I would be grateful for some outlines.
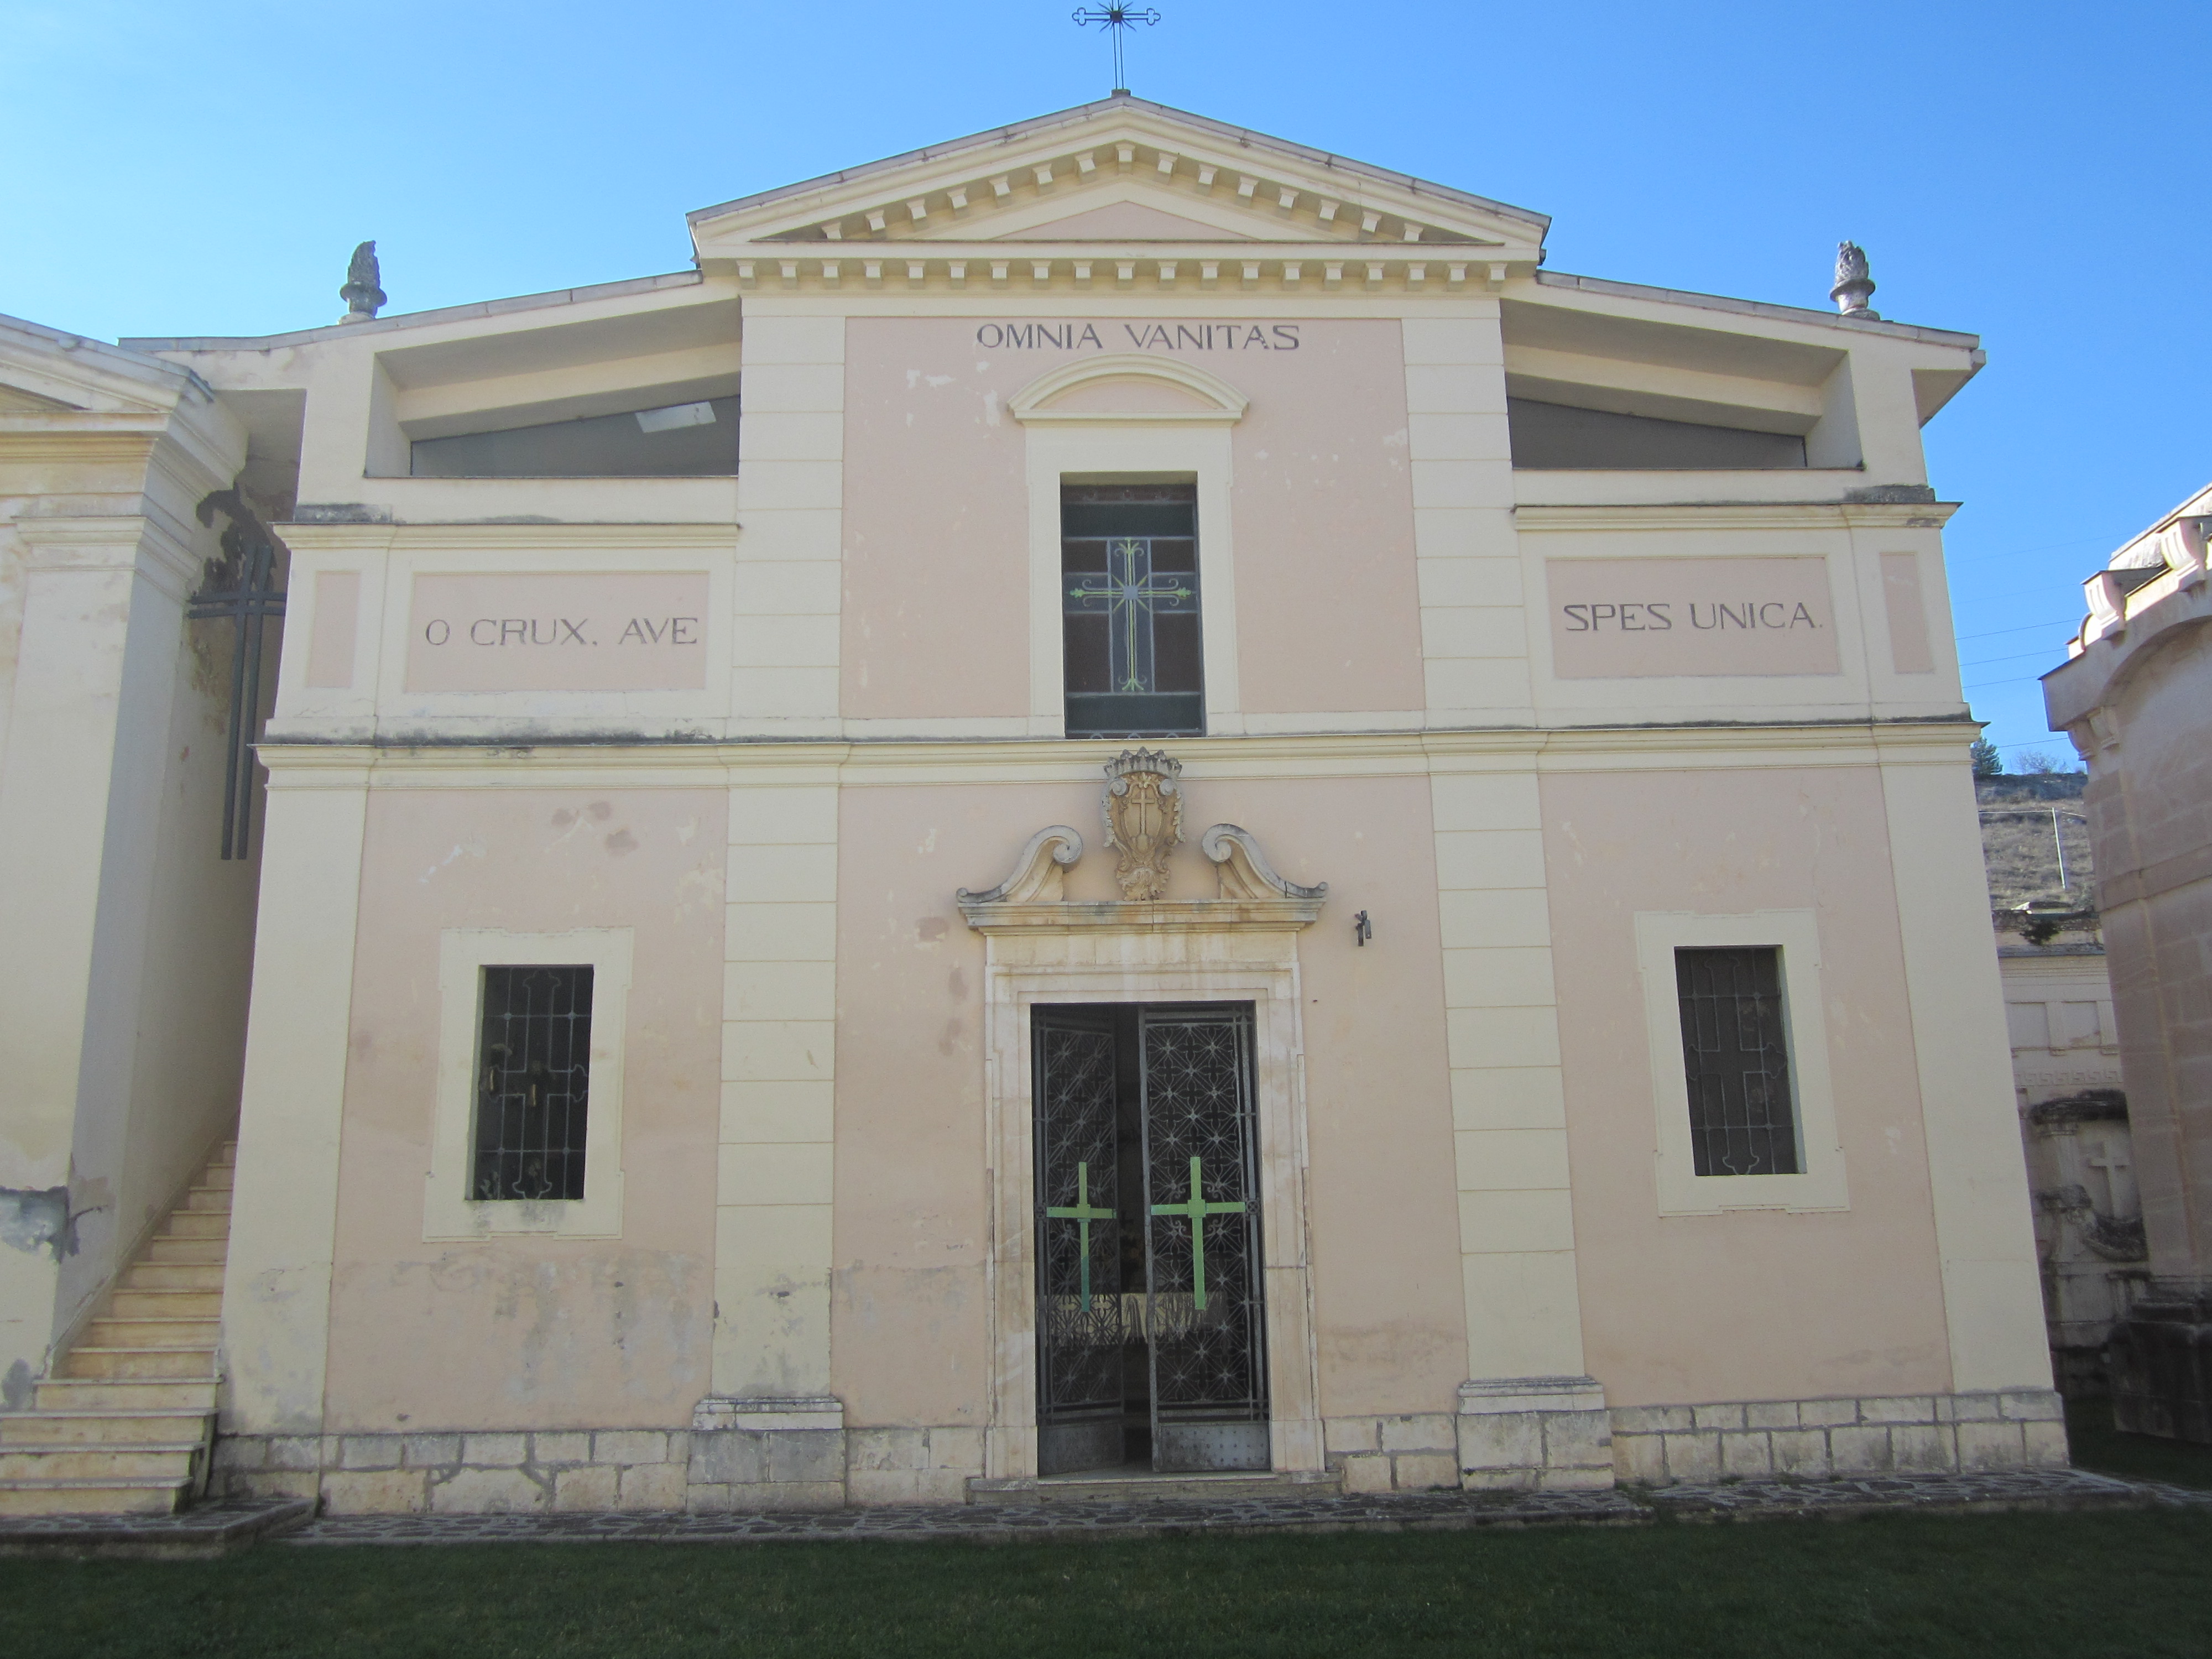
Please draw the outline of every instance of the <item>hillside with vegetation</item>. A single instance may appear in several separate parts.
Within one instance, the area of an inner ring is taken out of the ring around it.
[[[2081,804],[2086,774],[2054,772],[1977,777],[1976,787],[1990,901],[1993,909],[2010,909],[2033,899],[2069,899],[2075,908],[2089,908],[2094,899],[2090,844]]]

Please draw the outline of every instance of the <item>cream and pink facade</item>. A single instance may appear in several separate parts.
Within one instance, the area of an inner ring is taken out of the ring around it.
[[[263,764],[267,818],[221,1347],[220,1486],[317,1494],[332,1508],[701,1507],[951,1500],[1039,1480],[1040,1008],[1241,1010],[1267,1469],[1361,1489],[1536,1486],[2062,1462],[1942,556],[1917,429],[1981,365],[1972,336],[1549,273],[1540,216],[1123,97],[693,214],[695,272],[259,338],[128,342],[213,387],[262,461],[290,601]],[[1196,544],[1199,718],[1174,731],[1071,738],[1066,501],[1167,500]],[[470,1174],[486,969],[548,963],[591,968],[590,1120],[579,1194],[485,1200]],[[1676,952],[1761,951],[1779,965],[1796,1155],[1777,1174],[1705,1174],[1692,1151]],[[527,476],[437,444],[667,410],[734,436],[732,465],[666,476]],[[1186,820],[1162,896],[1125,897],[1099,816],[1106,763],[1146,745],[1177,761]],[[1245,830],[1257,865],[1200,830]]]

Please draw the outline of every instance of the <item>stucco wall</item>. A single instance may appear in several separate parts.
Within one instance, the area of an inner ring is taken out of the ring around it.
[[[1881,780],[1872,769],[1552,774],[1542,791],[1587,1363],[1615,1407],[1702,1401],[1923,1394],[1951,1387],[1944,1307]],[[1810,907],[1816,912],[1832,1074],[1850,1207],[1838,1212],[1660,1216],[1655,1188],[1655,1107],[1632,920],[1638,910],[1732,914]]]
[[[375,792],[369,801],[340,1170],[325,1421],[333,1431],[533,1427],[682,1427],[708,1387],[726,795],[712,788],[623,791],[537,789]],[[586,927],[635,928],[635,966],[624,1042],[622,1238],[523,1238],[432,1243],[422,1238],[440,1027],[439,932],[457,927],[544,933]]]
[[[1007,412],[1008,400],[1042,374],[1088,356],[1127,351],[1152,322],[1094,320],[1097,344],[1085,350],[980,343],[978,319],[852,318],[847,320],[842,713],[853,718],[1022,714],[1028,709],[1028,565],[1031,504],[1024,475],[1026,429]],[[1251,401],[1231,435],[1236,599],[1243,708],[1255,714],[1413,710],[1425,702],[1407,443],[1404,347],[1395,319],[1310,319],[1252,331],[1298,347],[1151,352],[1218,374]]]
[[[1027,830],[1057,822],[1078,826],[1090,850],[1067,878],[1069,898],[1113,898],[1113,855],[1099,845],[1096,783],[848,786],[842,803],[834,1378],[851,1424],[981,1424],[990,1386],[985,1272],[988,1202],[981,1028],[985,951],[952,902],[957,888],[986,889],[1005,874]],[[1324,919],[1300,937],[1314,1280],[1322,1411],[1327,1414],[1448,1410],[1466,1364],[1432,848],[1425,779],[1208,781],[1187,785],[1186,842],[1224,819],[1253,829],[1289,880],[1331,884]],[[1171,899],[1213,897],[1212,868],[1189,843],[1173,855]],[[1350,919],[1361,908],[1377,918],[1375,944],[1354,946]]]

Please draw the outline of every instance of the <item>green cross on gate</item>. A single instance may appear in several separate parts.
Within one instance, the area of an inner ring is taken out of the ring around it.
[[[1151,1207],[1153,1216],[1181,1216],[1190,1221],[1192,1236],[1194,1310],[1202,1313],[1207,1306],[1205,1270],[1204,1222],[1209,1215],[1246,1212],[1244,1201],[1225,1202],[1207,1201],[1202,1195],[1202,1158],[1194,1155],[1189,1158],[1190,1197],[1182,1204],[1155,1204]]]
[[[1077,1205],[1071,1206],[1048,1206],[1045,1212],[1048,1218],[1078,1220],[1079,1229],[1081,1312],[1087,1316],[1091,1309],[1090,1237],[1092,1221],[1115,1219],[1115,1211],[1091,1206],[1087,1191],[1087,1161],[1078,1162],[1079,1190]]]

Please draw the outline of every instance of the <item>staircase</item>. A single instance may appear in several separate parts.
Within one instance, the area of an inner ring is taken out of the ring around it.
[[[0,1413],[0,1516],[62,1514],[169,1513],[183,1508],[206,1488],[215,1418],[216,1358],[235,1166],[235,1141],[220,1146],[185,1198],[118,1279],[103,1313],[90,1321],[48,1379],[37,1384],[31,1411]]]

